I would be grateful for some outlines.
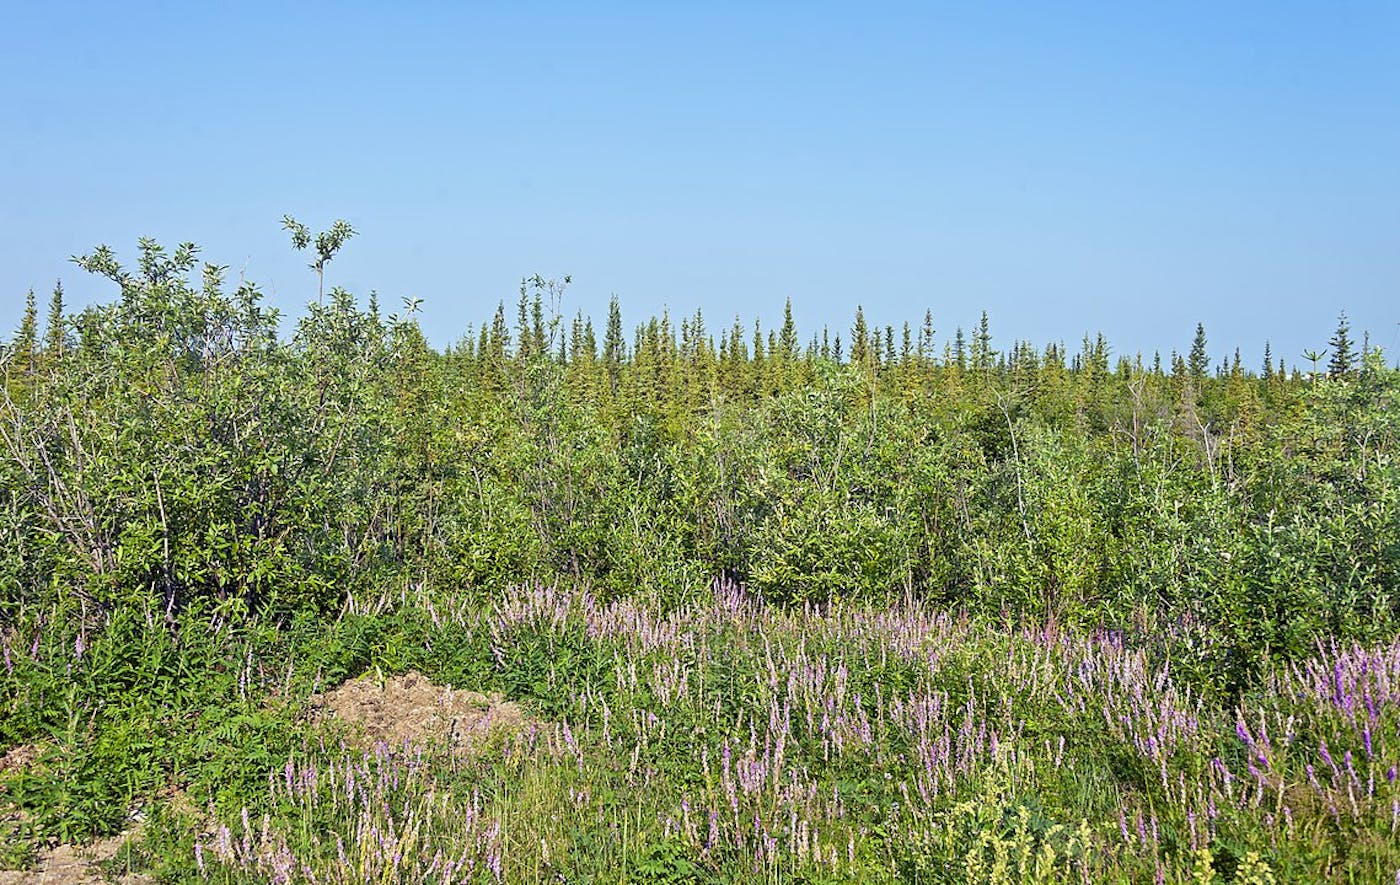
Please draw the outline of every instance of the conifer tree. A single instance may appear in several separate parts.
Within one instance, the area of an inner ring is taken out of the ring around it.
[[[26,301],[21,323],[15,338],[14,349],[17,354],[19,361],[26,371],[32,372],[36,368],[37,346],[37,309],[35,295],[31,288],[26,297]]]
[[[532,302],[532,323],[533,351],[537,354],[543,353],[546,346],[546,333],[542,301],[541,288],[537,285],[534,292]],[[539,277],[534,278],[538,283]]]
[[[61,357],[65,349],[66,333],[64,315],[64,295],[61,281],[57,281],[52,294],[47,321],[45,348],[50,359],[56,359]]]
[[[992,337],[989,330],[989,320],[987,312],[983,309],[979,322],[978,329],[974,337],[972,348],[974,369],[985,372],[991,368],[992,358],[992,352],[990,348],[990,344]]]
[[[1328,376],[1334,378],[1346,378],[1352,374],[1354,367],[1354,357],[1350,335],[1350,325],[1344,310],[1339,316],[1338,325],[1333,337],[1328,342],[1331,347],[1331,357],[1328,364]]]
[[[584,336],[585,317],[581,308],[579,309],[572,321],[569,335],[568,362],[576,363],[583,359],[583,350],[585,345]]]
[[[591,319],[585,319],[583,338],[583,353],[586,359],[593,361],[597,359],[597,344],[594,330]]]
[[[617,390],[621,363],[625,357],[625,343],[619,302],[615,293],[610,300],[608,319],[605,331],[603,350],[603,361],[613,392]]]
[[[862,365],[866,363],[868,358],[868,342],[869,334],[862,306],[858,305],[856,311],[854,323],[851,332],[851,346],[850,357],[852,365]]]
[[[790,360],[795,359],[797,350],[797,337],[795,325],[792,314],[791,297],[785,301],[783,324],[778,339],[779,350],[783,360]]]
[[[1207,341],[1203,323],[1198,323],[1187,363],[1187,369],[1191,378],[1199,381],[1205,378],[1209,368],[1209,359],[1207,351]]]
[[[919,361],[922,367],[932,354],[933,342],[935,332],[931,309],[926,309],[922,327],[920,331],[918,349]]]
[[[516,330],[517,344],[516,356],[518,361],[523,364],[531,357],[534,343],[529,320],[529,299],[526,279],[522,279],[519,290],[518,314]]]
[[[765,348],[760,319],[756,318],[754,323],[752,340],[753,394],[761,397],[765,391],[765,386],[768,380],[768,372],[765,365]]]

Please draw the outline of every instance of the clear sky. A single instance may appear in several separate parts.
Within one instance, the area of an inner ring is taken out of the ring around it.
[[[604,317],[609,293],[619,294],[627,326],[668,305],[675,316],[702,307],[713,331],[741,316],[775,324],[789,295],[804,339],[824,323],[848,329],[857,302],[876,324],[916,321],[931,307],[941,340],[988,309],[996,348],[1019,338],[1076,344],[1086,331],[1104,331],[1118,352],[1188,350],[1196,321],[1205,322],[1214,358],[1238,345],[1254,365],[1266,339],[1291,362],[1325,343],[1342,308],[1395,357],[1400,318],[1400,2],[946,3],[345,3],[3,3],[0,81],[0,329],[14,329],[27,288],[46,294],[60,275],[74,304],[115,294],[66,261],[102,242],[132,260],[138,236],[200,243],[206,256],[260,283],[270,302],[292,316],[315,291],[314,278],[279,227],[286,212],[318,229],[343,216],[361,231],[329,269],[328,280],[396,306],[402,296],[422,296],[424,330],[441,346],[514,299],[522,275],[574,276],[565,308]]]

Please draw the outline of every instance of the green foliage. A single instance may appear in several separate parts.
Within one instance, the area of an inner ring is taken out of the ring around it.
[[[633,868],[632,880],[642,885],[690,885],[709,881],[713,878],[705,875],[703,869],[689,858],[687,848],[679,842],[669,840],[650,843],[641,850]]]
[[[1391,641],[1400,619],[1400,378],[1374,350],[1355,356],[1342,318],[1327,375],[1211,373],[1203,326],[1169,369],[1111,357],[1107,341],[1087,336],[1079,353],[1013,341],[994,352],[987,316],[937,354],[930,314],[917,336],[855,316],[848,365],[825,333],[803,352],[790,304],[776,330],[737,322],[714,343],[702,316],[648,318],[629,342],[614,298],[600,344],[587,317],[560,322],[567,280],[524,279],[514,324],[502,305],[479,333],[440,353],[427,344],[411,301],[393,317],[333,287],[286,333],[250,283],[231,290],[191,243],[170,251],[143,239],[134,270],[102,246],[76,263],[120,285],[119,298],[69,317],[56,289],[42,342],[32,295],[16,338],[0,352],[0,746],[34,753],[0,788],[25,817],[0,834],[4,864],[28,864],[41,841],[118,833],[152,797],[178,788],[198,806],[135,860],[176,877],[211,814],[231,821],[245,808],[289,825],[286,848],[322,863],[357,826],[386,826],[399,811],[387,806],[356,816],[267,793],[268,774],[296,759],[333,757],[304,713],[309,694],[366,672],[423,671],[442,681],[508,695],[546,723],[570,723],[606,743],[595,753],[554,733],[547,760],[508,740],[493,745],[499,764],[460,763],[390,797],[422,818],[424,838],[495,838],[445,820],[438,802],[481,802],[477,824],[508,806],[532,840],[515,875],[668,881],[790,880],[1049,881],[1109,870],[1120,876],[1294,877],[1359,856],[1373,871],[1389,860],[1375,809],[1325,810],[1333,780],[1300,797],[1319,738],[1362,754],[1358,729],[1278,688],[1324,648]],[[1191,836],[1178,783],[1232,785],[1213,764],[1262,773],[1235,738],[1233,711],[1250,704],[1299,728],[1281,759],[1289,778],[1265,798],[1306,820],[1276,849],[1272,825],[1240,807],[1219,817],[1210,840]],[[1025,755],[964,764],[915,815],[897,779],[927,747],[890,723],[915,694],[941,711],[971,710]],[[773,754],[782,716],[781,765],[824,803],[840,862],[796,851],[780,863],[754,846],[797,843],[796,823],[773,812],[799,792],[754,790],[733,801],[759,820],[716,818],[717,844],[682,802],[734,814],[717,766],[722,753]],[[1160,759],[1122,725],[1152,711],[1116,708],[1137,691],[1202,726]],[[315,251],[317,279],[355,231],[342,221],[318,235],[288,216],[293,248]],[[1150,855],[1140,835],[1104,854],[1121,803],[1164,818]],[[797,689],[830,661],[840,665],[840,725]],[[1065,670],[1059,630],[1110,638]],[[231,879],[274,875],[251,847],[220,862]],[[349,867],[408,882],[422,869],[374,867],[366,854]],[[717,577],[756,594],[737,603],[712,589]],[[592,849],[581,859],[543,835],[559,832]],[[1157,683],[1103,683],[1150,666]]]
[[[352,587],[486,586],[563,575],[614,597],[646,592],[679,602],[719,574],[745,579],[771,600],[798,602],[914,596],[988,613],[1128,624],[1143,613],[1200,624],[1212,637],[1218,686],[1238,690],[1263,656],[1296,657],[1321,629],[1343,637],[1379,636],[1394,623],[1397,547],[1393,419],[1397,375],[1373,355],[1365,369],[1306,386],[1283,376],[1211,378],[1200,325],[1184,380],[1124,362],[1113,372],[1101,335],[1066,366],[1061,351],[1018,345],[994,360],[985,316],[971,339],[971,362],[933,359],[932,324],[895,357],[857,309],[851,367],[799,350],[790,306],[779,330],[747,347],[741,325],[714,348],[698,315],[682,322],[679,342],[667,316],[642,324],[629,351],[614,299],[600,356],[576,320],[570,345],[558,319],[567,280],[525,279],[513,333],[500,310],[477,345],[435,354],[408,311],[385,320],[338,288],[310,308],[287,341],[251,284],[226,293],[222,268],[207,264],[195,286],[196,249],[143,242],[135,272],[102,246],[77,263],[122,285],[121,299],[73,318],[50,317],[50,335],[72,326],[77,340],[38,348],[32,316],[6,359],[34,370],[10,376],[0,408],[0,436],[9,457],[0,465],[0,571],[8,610],[68,593],[102,611],[156,597],[168,614],[203,599],[236,612],[334,610]],[[318,274],[355,231],[341,222],[319,236],[288,217],[294,247],[318,250]]]

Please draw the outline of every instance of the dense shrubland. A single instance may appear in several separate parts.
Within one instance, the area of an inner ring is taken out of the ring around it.
[[[1338,328],[1326,372],[1212,365],[1202,328],[1186,357],[1114,358],[1106,342],[995,349],[985,316],[971,336],[867,325],[800,341],[790,315],[773,331],[736,324],[715,337],[702,316],[651,318],[626,337],[616,302],[599,335],[588,318],[561,316],[562,282],[526,279],[518,301],[441,353],[428,346],[409,306],[392,317],[334,287],[287,330],[249,284],[232,287],[188,245],[169,253],[145,241],[135,271],[101,248],[78,263],[121,285],[116,302],[65,315],[57,292],[44,335],[33,306],[5,350],[0,427],[0,747],[38,746],[39,760],[1,783],[26,816],[11,831],[16,861],[41,840],[115,831],[164,789],[186,789],[206,815],[162,828],[127,860],[172,874],[200,859],[208,876],[264,878],[308,868],[320,879],[416,881],[452,866],[461,876],[669,881],[747,877],[932,881],[1187,877],[1316,879],[1350,867],[1390,878],[1400,866],[1395,850],[1400,519],[1398,373]],[[330,748],[298,712],[313,690],[372,669],[408,670],[525,701],[549,726],[461,769],[388,752],[366,757]],[[364,833],[415,841],[373,856]]]

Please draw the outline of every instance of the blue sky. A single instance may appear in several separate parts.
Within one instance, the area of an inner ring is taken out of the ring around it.
[[[801,332],[849,327],[857,302],[877,324],[917,321],[931,307],[941,339],[989,310],[995,347],[1020,338],[1076,344],[1086,331],[1104,331],[1118,352],[1188,349],[1196,321],[1204,321],[1215,357],[1238,345],[1253,364],[1269,338],[1275,352],[1301,364],[1304,348],[1323,346],[1342,308],[1395,357],[1400,312],[1400,2],[1336,3],[583,4],[6,4],[0,47],[0,329],[14,329],[27,288],[46,292],[60,275],[74,303],[113,296],[65,260],[104,242],[130,260],[139,236],[200,243],[206,256],[258,282],[270,302],[294,317],[316,284],[279,225],[286,212],[319,229],[344,216],[362,232],[330,267],[327,280],[395,306],[403,295],[424,298],[422,322],[432,342],[445,345],[515,296],[522,275],[574,276],[565,307],[604,316],[609,294],[618,293],[628,325],[665,306],[682,315],[701,307],[714,331],[741,316],[776,324],[790,295]]]

